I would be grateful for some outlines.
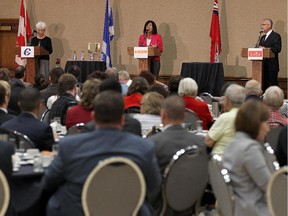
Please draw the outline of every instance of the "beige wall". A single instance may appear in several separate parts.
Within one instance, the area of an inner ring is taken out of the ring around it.
[[[204,62],[209,61],[210,45],[209,35],[213,0],[148,0],[144,1],[134,0],[111,0],[114,16],[115,36],[111,44],[113,65],[119,69],[125,69],[132,74],[137,74],[137,61],[127,55],[127,47],[137,45],[138,38],[142,31],[146,20],[151,19],[155,21],[158,27],[158,31],[162,34],[165,49],[161,60],[161,74],[169,75],[180,73],[182,62]],[[274,30],[282,35],[282,51],[280,55],[280,72],[279,77],[287,77],[287,0],[229,0],[219,0],[221,33],[223,50],[220,56],[220,60],[225,66],[225,76],[242,77],[251,77],[251,62],[241,57],[240,53],[241,47],[253,47],[257,39],[262,19],[268,17],[274,20]],[[67,59],[71,58],[74,50],[80,54],[81,50],[87,51],[87,42],[102,42],[105,0],[51,0],[47,1],[33,0],[26,0],[31,24],[34,26],[37,21],[42,20],[48,24],[47,35],[52,38],[54,51],[51,57],[51,65],[55,66],[55,58],[61,58],[61,65],[64,66]],[[19,18],[20,0],[0,0],[0,18]]]

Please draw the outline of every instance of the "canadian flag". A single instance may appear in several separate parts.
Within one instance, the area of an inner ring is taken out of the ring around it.
[[[20,47],[22,46],[26,46],[28,41],[32,35],[31,26],[30,28],[30,23],[27,11],[26,6],[25,0],[21,0],[20,13],[19,23],[18,30],[17,38],[17,42],[16,46]],[[15,60],[16,66],[23,65],[21,66],[25,66],[26,64],[26,59],[21,58],[20,56],[16,55]]]

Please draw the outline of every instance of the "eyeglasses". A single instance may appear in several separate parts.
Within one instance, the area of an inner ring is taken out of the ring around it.
[[[271,25],[269,24],[261,24],[261,26],[267,25]]]

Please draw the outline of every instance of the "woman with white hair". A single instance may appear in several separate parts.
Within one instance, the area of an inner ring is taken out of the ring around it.
[[[196,82],[191,78],[185,78],[180,81],[178,89],[178,94],[183,97],[183,98],[185,102],[185,107],[195,112],[199,118],[199,119],[203,121],[203,129],[207,131],[212,124],[213,122],[213,117],[212,117],[207,104],[204,102],[196,99],[197,94],[198,90],[198,86]]]
[[[51,39],[47,36],[45,35],[45,31],[47,27],[46,23],[45,23],[41,21],[36,24],[37,35],[31,39],[31,45],[34,46],[41,46],[49,52],[50,55],[53,52]],[[48,81],[49,73],[49,55],[42,55],[44,56],[40,56],[39,61],[37,74],[38,73],[44,74],[43,75],[46,81]]]

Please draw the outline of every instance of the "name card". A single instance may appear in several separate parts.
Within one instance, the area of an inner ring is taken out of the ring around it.
[[[134,58],[148,58],[148,47],[134,47]]]
[[[21,49],[21,57],[24,58],[34,58],[34,46],[22,46]]]
[[[261,48],[248,48],[248,60],[263,60],[263,49]]]

